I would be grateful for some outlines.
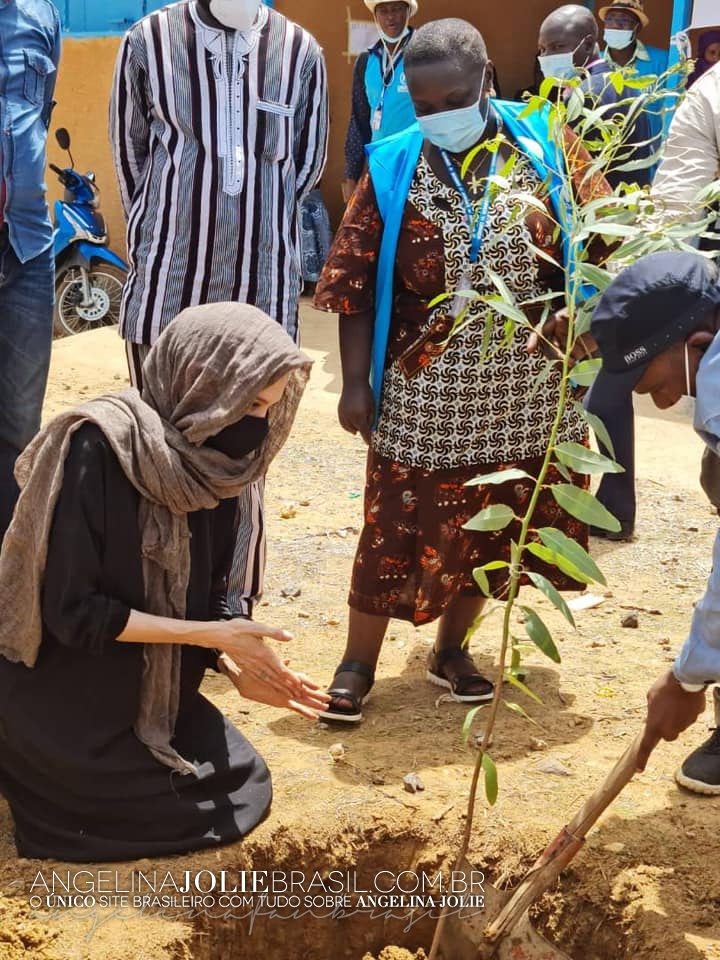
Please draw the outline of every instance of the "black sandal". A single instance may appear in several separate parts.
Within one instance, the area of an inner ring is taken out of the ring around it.
[[[453,700],[464,703],[474,703],[491,701],[494,695],[494,687],[493,683],[477,672],[463,676],[456,676],[452,681],[447,677],[443,668],[445,664],[454,659],[461,658],[474,665],[474,661],[468,652],[458,647],[450,647],[437,651],[433,649],[428,658],[428,665],[426,677],[433,684],[448,689]],[[481,686],[481,693],[468,693],[469,688]]]
[[[327,692],[332,697],[327,710],[318,717],[322,721],[339,721],[349,723],[360,723],[362,719],[362,705],[374,683],[374,670],[368,665],[360,661],[346,661],[341,663],[335,672],[335,676],[344,672],[353,672],[365,677],[369,682],[365,695],[357,696],[347,688],[331,687]],[[341,699],[350,701],[352,707],[345,707],[338,705],[336,701]]]

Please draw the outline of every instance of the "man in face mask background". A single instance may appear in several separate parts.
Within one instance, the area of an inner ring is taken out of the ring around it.
[[[110,109],[110,138],[126,220],[130,269],[121,309],[120,332],[126,341],[131,382],[140,387],[143,359],[162,331],[182,309],[199,304],[226,301],[249,303],[262,309],[296,338],[298,331],[298,300],[302,284],[298,205],[319,179],[326,159],[328,112],[326,71],[321,49],[310,33],[258,0],[180,0],[141,19],[125,35],[117,59]],[[253,600],[261,593],[264,562],[263,481],[245,488],[240,504],[240,529],[228,596],[232,614],[251,616]]]
[[[613,0],[610,4],[598,9],[598,17],[603,24],[603,38],[605,45],[603,56],[614,70],[626,70],[635,75],[657,81],[668,68],[668,51],[645,45],[638,36],[651,21],[645,12],[642,0]],[[674,103],[670,100],[654,102],[647,107],[652,136],[659,139],[668,126]]]
[[[597,22],[589,10],[578,5],[564,5],[549,15],[541,25],[539,37],[539,61],[545,75],[565,79],[581,76],[580,90],[584,93],[588,109],[600,106],[607,108],[605,116],[627,115],[630,104],[638,95],[627,87],[619,92],[609,77],[616,69],[599,54]],[[592,387],[585,400],[586,409],[601,419],[607,428],[614,447],[614,458],[625,468],[623,473],[604,476],[597,492],[598,499],[621,522],[621,531],[613,533],[592,527],[591,534],[615,540],[628,540],[633,538],[636,515],[634,467],[634,429],[632,389],[619,390],[600,377]],[[617,188],[622,182],[648,187],[651,181],[652,133],[647,111],[638,111],[634,121],[627,121],[622,143],[609,167],[602,171],[612,187]],[[620,169],[625,163],[644,159],[648,163],[644,168],[628,171]]]
[[[405,77],[403,62],[404,49],[414,30],[409,25],[409,20],[418,10],[417,0],[364,0],[375,21],[379,35],[378,41],[358,57],[353,72],[351,115],[345,139],[345,179],[342,185],[343,200],[347,203],[365,167],[365,144],[399,132],[415,122],[415,116]]]

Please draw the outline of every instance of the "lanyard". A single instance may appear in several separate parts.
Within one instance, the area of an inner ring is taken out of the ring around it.
[[[381,76],[382,84],[379,101],[375,109],[373,117],[373,129],[379,130],[384,103],[384,99],[387,89],[394,79],[396,68],[402,57],[410,35],[406,35],[400,42],[394,54],[390,57],[384,43],[382,47],[382,55]]]
[[[483,236],[489,211],[491,196],[491,184],[490,179],[496,174],[499,157],[499,149],[493,153],[482,203],[479,211],[476,215],[467,190],[461,179],[455,166],[445,150],[440,149],[440,154],[445,164],[454,186],[461,196],[468,225],[471,231],[471,242],[469,262],[473,264],[477,262],[482,245]]]

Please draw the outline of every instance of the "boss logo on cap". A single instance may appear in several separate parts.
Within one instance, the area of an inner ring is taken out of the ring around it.
[[[630,366],[639,360],[643,359],[647,356],[648,352],[645,346],[640,346],[629,353],[624,355],[624,360],[627,366]]]

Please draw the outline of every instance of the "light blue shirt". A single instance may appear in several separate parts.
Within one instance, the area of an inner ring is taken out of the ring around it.
[[[45,193],[46,142],[60,53],[60,24],[58,12],[49,0],[0,0],[0,180],[5,184],[6,198],[4,217],[9,229],[10,242],[20,261],[25,262],[39,255],[52,244],[52,229]]]
[[[704,596],[696,605],[688,637],[672,668],[677,680],[688,683],[697,683],[720,680],[720,529],[714,543],[712,568]],[[709,447],[720,455],[720,334],[716,336],[700,363],[696,380],[696,401],[694,423],[695,430]]]

